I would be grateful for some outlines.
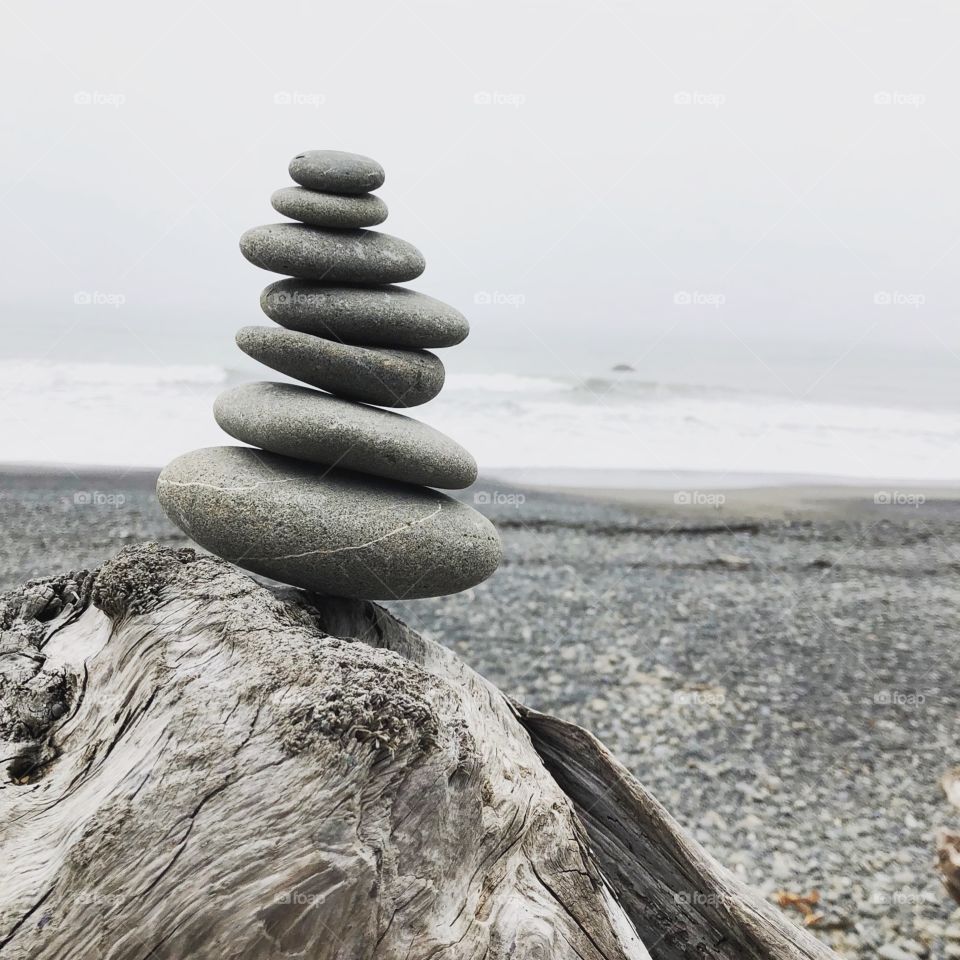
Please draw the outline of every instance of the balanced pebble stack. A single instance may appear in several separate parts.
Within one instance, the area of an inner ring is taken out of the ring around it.
[[[222,446],[193,451],[172,461],[159,476],[157,494],[168,516],[201,546],[253,572],[324,595],[372,599],[403,599],[456,593],[486,579],[500,563],[500,541],[492,524],[473,509],[432,488],[459,489],[474,483],[478,467],[470,454],[450,438],[423,423],[382,407],[406,408],[424,403],[439,394],[444,382],[444,364],[429,348],[451,347],[466,338],[469,324],[459,311],[428,296],[393,284],[416,279],[426,267],[420,251],[403,240],[369,229],[387,219],[387,205],[371,193],[384,183],[384,170],[370,158],[336,151],[307,151],[292,159],[288,171],[297,185],[277,190],[270,199],[275,211],[296,221],[252,228],[241,237],[240,250],[256,266],[286,276],[263,290],[260,307],[277,326],[246,326],[237,333],[238,346],[257,361],[301,383],[256,382],[229,389],[215,400],[215,419],[229,435],[250,446]]]

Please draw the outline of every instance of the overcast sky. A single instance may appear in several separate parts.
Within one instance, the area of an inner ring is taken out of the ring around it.
[[[490,368],[538,360],[601,365],[645,356],[659,344],[742,344],[764,352],[767,341],[804,340],[826,343],[824,357],[864,358],[884,343],[951,356],[960,349],[960,209],[957,98],[960,94],[960,9],[953,3],[811,0],[780,2],[425,2],[394,0],[360,3],[282,2],[40,3],[3,5],[0,38],[4,147],[0,155],[5,355],[200,361],[232,356],[233,329],[261,321],[256,295],[270,277],[241,259],[236,240],[246,227],[276,220],[268,201],[293,154],[309,147],[342,149],[373,155],[388,171],[381,193],[391,209],[385,229],[415,243],[426,255],[428,270],[413,286],[460,306],[474,324],[461,364]]]

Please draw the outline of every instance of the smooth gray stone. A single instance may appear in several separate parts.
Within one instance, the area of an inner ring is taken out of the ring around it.
[[[178,457],[163,470],[157,482],[157,496],[170,519],[204,548],[253,572],[321,594],[381,600],[437,596],[467,589],[489,577],[500,563],[501,547],[495,527],[475,510],[436,491],[316,466],[248,448],[224,446],[196,450]]]
[[[280,214],[313,226],[344,229],[368,227],[380,224],[387,218],[388,212],[387,206],[380,198],[370,194],[347,196],[315,191],[300,187],[287,187],[275,191],[271,197],[271,205]]]
[[[366,289],[313,283],[295,279],[284,279],[267,286],[260,296],[261,307],[269,318],[287,328],[349,343],[414,348],[436,348],[456,345],[465,339],[469,331],[469,323],[462,313],[447,304],[421,293],[401,287],[385,286],[378,289]]]
[[[389,407],[411,407],[427,402],[438,394],[443,386],[445,374],[442,362],[434,354],[418,350],[396,350],[348,345],[309,334],[269,326],[246,326],[235,335],[238,346],[251,357],[286,375],[344,398]]]
[[[289,174],[294,181],[310,189],[339,194],[362,194],[379,188],[385,180],[385,173],[380,164],[368,157],[362,155],[332,150],[311,150],[302,152],[292,159],[289,165]]]
[[[426,268],[423,256],[412,244],[388,234],[366,230],[331,230],[295,223],[279,223],[255,227],[246,231],[240,239],[240,251],[251,262],[263,269],[295,277],[336,282],[384,284],[415,279]]]
[[[215,401],[214,414],[219,426],[237,440],[283,455],[409,483],[452,489],[465,488],[475,481],[478,468],[472,456],[452,439],[423,423],[397,413],[344,400],[304,387],[284,383],[259,382],[243,384],[222,392]]]

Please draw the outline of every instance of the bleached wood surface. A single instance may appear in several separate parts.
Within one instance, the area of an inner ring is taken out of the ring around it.
[[[445,649],[420,637],[372,603],[314,598],[292,591],[273,592],[218,559],[146,545],[126,549],[97,572],[32,583],[0,600],[0,959],[286,958],[412,960],[573,958],[616,960],[651,956],[826,958],[834,955],[730,878],[585,731],[515,704]]]

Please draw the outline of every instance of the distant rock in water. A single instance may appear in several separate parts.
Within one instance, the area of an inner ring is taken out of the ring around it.
[[[619,363],[615,365],[611,368],[612,372],[623,373],[632,372],[636,372],[634,368],[628,364]]]
[[[430,297],[392,284],[418,277],[426,265],[420,252],[406,241],[367,229],[386,219],[387,205],[370,193],[385,182],[382,167],[370,158],[334,151],[307,151],[291,160],[290,174],[300,186],[276,190],[270,201],[277,211],[298,221],[252,228],[241,238],[241,253],[256,266],[289,276],[264,289],[260,306],[279,327],[242,327],[236,343],[254,359],[309,386],[267,382],[242,384],[224,391],[215,402],[215,419],[230,435],[252,446],[209,448],[182,455],[161,471],[157,494],[169,517],[203,547],[249,570],[320,594],[370,599],[399,599],[442,595],[466,589],[489,577],[500,563],[501,545],[494,526],[476,510],[431,488],[464,488],[476,480],[476,462],[459,444],[429,426],[379,406],[408,407],[426,402],[439,394],[445,379],[443,362],[425,349],[457,345],[470,329],[462,313]]]

